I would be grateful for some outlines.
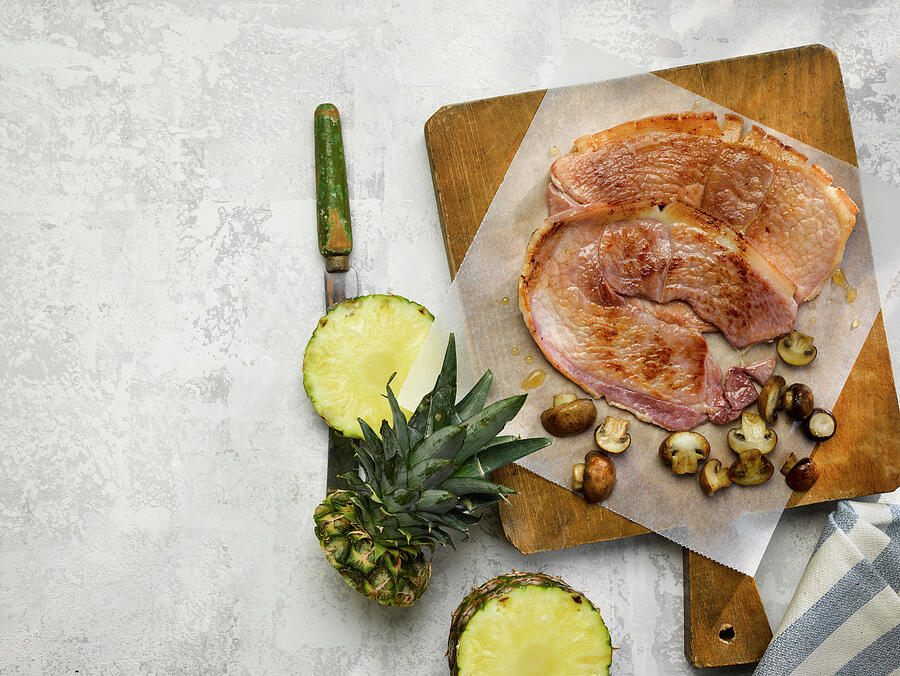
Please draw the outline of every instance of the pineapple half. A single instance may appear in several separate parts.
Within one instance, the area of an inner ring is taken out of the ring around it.
[[[448,648],[449,669],[454,676],[571,676],[608,675],[612,653],[610,636],[599,612],[588,599],[561,580],[541,573],[515,573],[496,577],[471,592],[453,613]]]
[[[387,606],[408,606],[415,602],[426,588],[432,567],[422,548],[433,550],[436,544],[452,544],[448,531],[468,532],[470,526],[479,520],[474,511],[501,500],[513,490],[487,480],[494,470],[550,444],[550,439],[520,439],[510,436],[496,436],[524,405],[525,395],[514,396],[485,406],[493,378],[488,370],[468,394],[457,403],[455,341],[451,333],[441,371],[431,392],[425,395],[408,422],[387,381],[386,396],[392,419],[381,422],[380,435],[364,420],[359,421],[364,439],[352,442],[361,472],[342,475],[348,489],[331,492],[314,512],[315,533],[329,562],[338,570],[348,584],[367,597]]]
[[[433,316],[425,307],[399,296],[384,293],[351,299],[335,305],[320,320],[306,348],[303,361],[303,381],[306,392],[316,410],[330,426],[345,436],[359,438],[363,436],[358,417],[377,429],[382,420],[391,416],[389,405],[383,394],[385,384],[394,373],[396,386],[402,386],[417,354],[433,322]]]

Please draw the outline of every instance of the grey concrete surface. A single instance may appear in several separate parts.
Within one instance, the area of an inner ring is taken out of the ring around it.
[[[834,48],[841,59],[861,167],[900,185],[900,15],[895,2],[709,2],[698,0],[603,2],[232,2],[84,0],[33,2],[12,0],[0,7],[0,659],[0,674],[442,674],[450,613],[470,587],[511,568],[558,574],[598,603],[612,631],[618,674],[690,673],[683,651],[681,551],[655,535],[522,557],[504,539],[495,515],[489,514],[466,545],[436,552],[431,586],[416,607],[386,610],[351,592],[323,558],[312,530],[312,512],[324,490],[326,432],[301,389],[301,357],[322,306],[321,266],[314,240],[312,110],[322,100],[334,101],[343,113],[356,244],[354,259],[365,292],[395,292],[436,307],[449,282],[422,132],[423,122],[442,104],[544,87],[573,39],[583,40],[648,69],[820,42]],[[771,622],[778,625],[830,507],[825,505],[785,513],[757,576]]]

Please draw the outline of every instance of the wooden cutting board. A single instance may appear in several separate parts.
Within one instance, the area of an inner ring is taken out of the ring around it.
[[[837,55],[820,44],[798,48],[659,71],[654,74],[855,165],[856,153]],[[444,106],[425,123],[425,135],[450,271],[455,275],[483,217],[543,97],[545,90]],[[900,484],[900,456],[896,451],[900,421],[883,322],[879,314],[834,410],[839,425],[835,436],[813,452],[822,476],[807,494],[794,493],[787,507],[895,490]],[[685,550],[685,653],[696,666],[715,666],[758,661],[772,636],[754,579]],[[647,529],[599,506],[588,506],[581,497],[515,465],[495,472],[494,479],[518,491],[500,509],[504,530],[511,543],[525,554],[646,533]]]

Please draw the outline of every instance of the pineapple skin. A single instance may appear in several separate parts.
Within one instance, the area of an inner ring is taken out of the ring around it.
[[[453,613],[448,642],[447,654],[451,676],[459,676],[458,653],[460,640],[467,627],[469,620],[489,601],[505,596],[514,591],[531,585],[558,588],[578,598],[595,612],[599,612],[589,599],[559,578],[540,573],[528,572],[514,573],[497,576],[471,591],[463,600]]]
[[[326,558],[351,587],[368,598],[386,606],[404,607],[412,605],[424,592],[431,574],[431,562],[427,561],[420,547],[389,548],[376,544],[371,536],[359,523],[356,507],[351,501],[351,491],[339,490],[329,494],[316,509],[314,514],[315,532]]]

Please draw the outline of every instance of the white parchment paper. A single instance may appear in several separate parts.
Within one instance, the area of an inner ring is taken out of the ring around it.
[[[448,330],[456,332],[464,366],[459,375],[462,389],[488,368],[494,372],[493,399],[523,392],[522,383],[537,368],[547,373],[542,386],[531,390],[523,409],[506,431],[525,436],[547,436],[539,421],[540,412],[551,405],[553,394],[583,391],[547,363],[525,326],[516,302],[517,283],[528,238],[547,216],[546,193],[550,165],[557,155],[569,152],[575,138],[641,117],[690,110],[713,110],[721,116],[731,111],[650,74],[548,91],[478,231],[418,360],[400,395],[402,404],[412,407],[433,382],[435,355],[443,352]],[[780,441],[770,456],[777,473],[768,483],[753,487],[734,486],[709,498],[700,491],[696,476],[677,477],[658,459],[657,448],[667,433],[597,399],[598,421],[609,415],[631,419],[632,446],[616,458],[617,487],[604,506],[695,551],[753,576],[790,493],[777,471],[790,451],[805,458],[814,446],[784,416],[774,425]],[[859,177],[856,168],[773,130],[766,129],[828,170],[862,210],[847,245],[842,266],[858,297],[847,303],[845,289],[828,282],[816,300],[801,306],[795,327],[815,337],[820,356],[810,365],[799,369],[778,361],[777,371],[789,382],[804,382],[812,388],[818,407],[833,408],[880,307]],[[552,445],[519,461],[520,465],[568,489],[572,468],[594,444],[589,432],[574,438],[556,439]],[[751,363],[775,354],[773,344],[760,344],[738,353],[718,334],[706,335],[709,345],[724,374],[731,365]],[[713,457],[728,465],[737,457],[729,450],[724,436],[737,422],[722,427],[708,423],[695,429],[709,439]]]

